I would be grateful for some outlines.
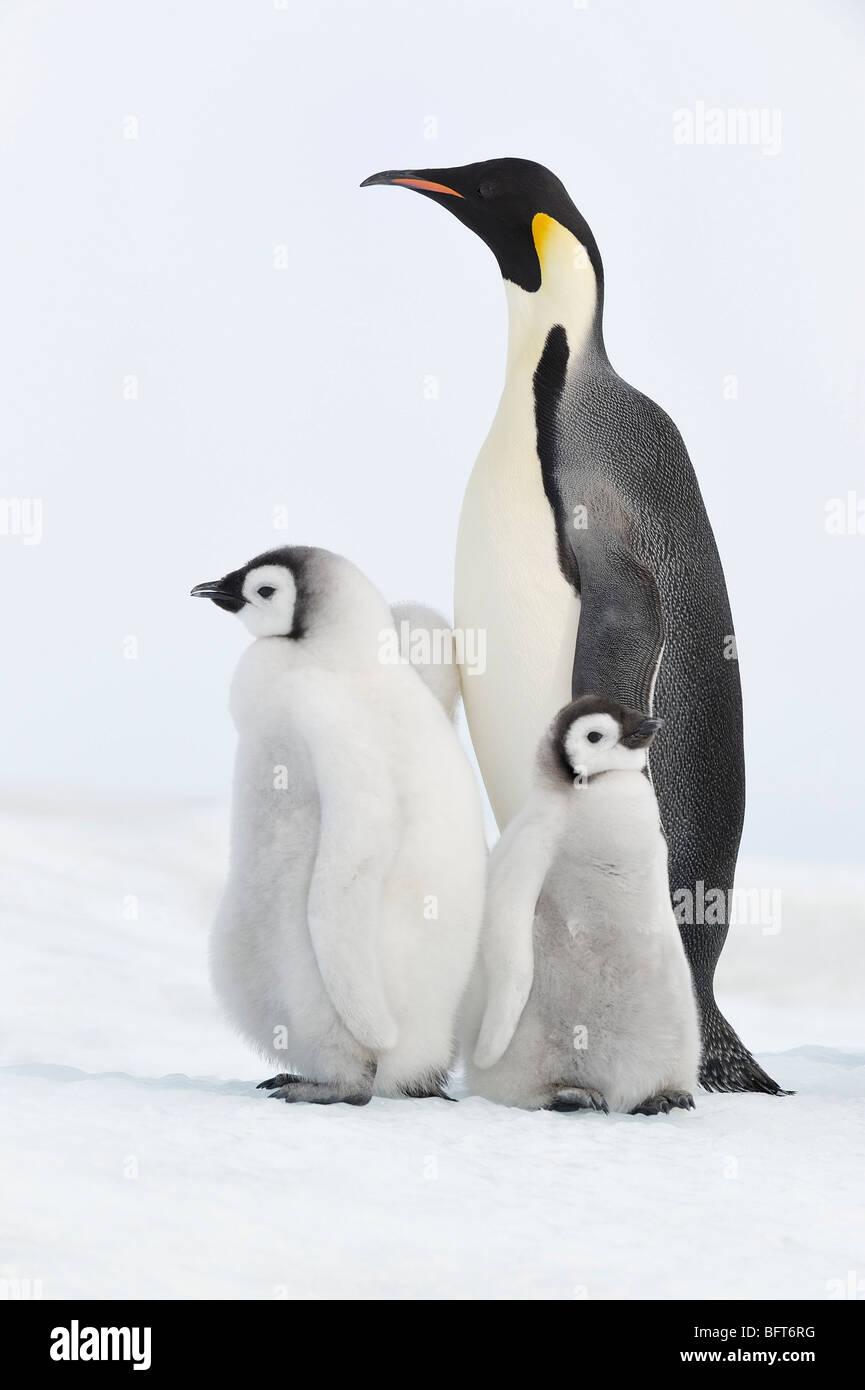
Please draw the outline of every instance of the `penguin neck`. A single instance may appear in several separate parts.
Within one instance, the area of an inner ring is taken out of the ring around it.
[[[319,665],[338,672],[371,675],[380,670],[393,622],[392,610],[376,589],[354,565],[340,557],[333,556],[321,583],[326,586],[319,603],[311,613],[308,630],[297,647],[303,658],[311,657]]]
[[[552,328],[561,324],[567,335],[570,363],[592,356],[607,361],[602,332],[603,274],[596,246],[585,244],[565,226],[545,214],[537,214],[533,221],[532,232],[541,268],[541,285],[536,291],[528,291],[506,279],[504,284],[509,314],[509,325],[506,375],[509,380],[516,373],[534,372]]]

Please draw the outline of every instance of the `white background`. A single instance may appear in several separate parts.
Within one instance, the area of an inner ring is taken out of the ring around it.
[[[390,598],[421,597],[450,611],[453,551],[461,492],[494,410],[502,377],[506,312],[497,269],[484,245],[438,208],[403,191],[356,187],[379,168],[452,164],[510,154],[536,159],[559,173],[596,233],[607,272],[606,342],[616,369],[670,410],[688,444],[720,543],[735,612],[746,704],[749,782],[748,851],[785,859],[847,861],[859,858],[858,791],[863,775],[863,536],[826,536],[825,501],[865,485],[862,466],[863,12],[846,0],[627,4],[605,1],[344,3],[92,0],[78,5],[5,4],[0,21],[2,495],[43,498],[43,544],[0,536],[4,604],[3,777],[10,793],[81,799],[123,790],[130,797],[227,797],[234,736],[225,710],[230,672],[245,638],[239,624],[187,592],[275,543],[315,543],[347,553]],[[780,108],[781,150],[674,145],[673,111],[697,104]],[[277,506],[289,508],[290,530],[273,531]],[[723,399],[726,375],[738,377],[739,400]],[[138,638],[139,659],[123,659],[126,636]],[[138,377],[138,400],[123,399],[127,376]],[[437,378],[439,399],[424,399],[427,377]]]

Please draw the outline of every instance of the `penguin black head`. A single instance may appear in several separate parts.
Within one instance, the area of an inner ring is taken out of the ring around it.
[[[647,767],[648,749],[664,721],[605,698],[588,694],[570,703],[561,710],[551,726],[550,737],[560,770],[571,779],[575,777],[582,781],[601,772],[620,770],[641,771]]]
[[[312,551],[302,547],[286,547],[262,553],[241,568],[227,574],[221,579],[197,585],[191,591],[192,596],[207,597],[226,611],[237,614],[250,632],[256,637],[279,636],[295,639],[304,636],[310,593],[308,561]]]
[[[555,224],[573,234],[589,256],[599,287],[603,281],[600,258],[593,235],[559,179],[542,165],[515,157],[478,162],[454,168],[382,171],[367,178],[360,186],[391,185],[413,188],[445,207],[484,241],[496,256],[503,278],[532,293],[541,287],[544,246]]]

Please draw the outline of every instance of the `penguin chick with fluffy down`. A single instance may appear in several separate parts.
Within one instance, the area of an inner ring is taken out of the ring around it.
[[[242,655],[231,687],[231,711],[238,731],[229,880],[211,935],[213,983],[233,1022],[259,1051],[283,1069],[263,1085],[286,1102],[365,1104],[372,1095],[439,1095],[455,1054],[455,1017],[475,956],[482,912],[486,856],[480,800],[474,776],[443,705],[451,700],[450,684],[394,656],[394,618],[383,598],[352,563],[323,549],[291,547],[265,553],[222,579],[192,590],[238,616],[256,639]]]
[[[661,721],[596,696],[584,696],[562,708],[539,746],[533,793],[492,852],[480,959],[467,1000],[468,1081],[476,1093],[508,1105],[566,1111],[584,1109],[651,1114],[693,1106],[700,1054],[698,1014],[690,972],[670,901],[666,845],[647,768],[647,750]]]

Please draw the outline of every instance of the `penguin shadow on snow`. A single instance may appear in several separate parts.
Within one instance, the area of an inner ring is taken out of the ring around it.
[[[8,1064],[0,1068],[0,1076],[20,1077],[36,1081],[43,1081],[52,1086],[88,1083],[120,1082],[142,1092],[184,1092],[217,1097],[242,1099],[256,1105],[265,1098],[255,1080],[225,1079],[205,1076],[191,1076],[181,1073],[167,1073],[160,1076],[144,1076],[122,1071],[92,1071],[57,1063],[32,1062]],[[502,1108],[471,1092],[463,1078],[457,1076],[450,1079],[447,1099],[462,1102],[464,1113],[472,1109],[466,1102],[477,1102],[485,1114],[489,1109],[502,1113]],[[443,1106],[433,1109],[423,1106],[427,1118],[441,1117],[436,1123],[447,1123],[447,1117],[454,1115],[454,1106]],[[598,1122],[613,1124],[636,1117],[614,1112],[608,1115],[596,1114]],[[396,1103],[401,1106],[424,1098],[401,1097]],[[576,1122],[582,1124],[589,1120],[585,1111]],[[388,1099],[375,1097],[373,1105]],[[523,1119],[530,1120],[530,1115],[524,1111]]]

